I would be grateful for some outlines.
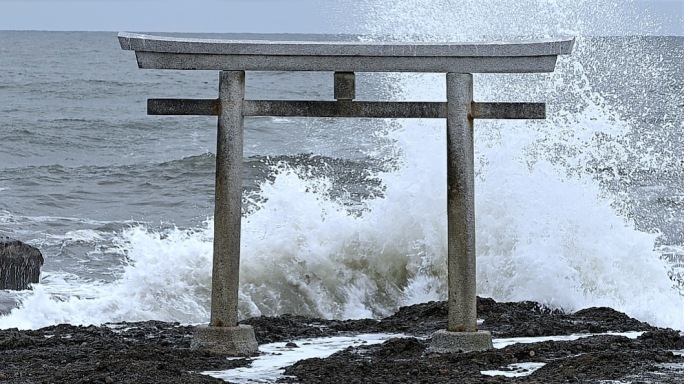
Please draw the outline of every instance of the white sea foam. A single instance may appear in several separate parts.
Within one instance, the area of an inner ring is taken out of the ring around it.
[[[250,366],[223,371],[208,371],[202,373],[210,376],[236,383],[274,383],[283,374],[284,368],[304,359],[315,358],[324,358],[344,349],[352,346],[379,344],[390,339],[404,336],[397,334],[364,334],[356,336],[344,336],[296,340],[296,346],[289,346],[284,342],[266,344],[259,347],[260,356],[253,358]]]
[[[82,324],[100,324],[106,322],[116,322],[154,319],[171,320],[192,323],[207,321],[211,270],[211,239],[206,239],[201,232],[169,231],[163,239],[160,233],[151,233],[139,226],[126,231],[121,239],[127,256],[132,261],[124,267],[121,276],[112,283],[74,279],[60,275],[34,286],[34,290],[23,299],[21,308],[13,310],[9,316],[0,317],[0,328],[37,328],[59,323]]]
[[[493,339],[493,347],[497,349],[501,349],[514,344],[527,344],[550,341],[572,341],[594,336],[604,335],[617,336],[622,336],[631,339],[636,339],[645,332],[635,331],[633,332],[621,332],[623,333],[615,332],[601,333],[593,334],[589,333],[566,335],[531,337],[521,337],[507,338]]]
[[[91,229],[82,229],[78,230],[74,230],[66,232],[61,238],[65,240],[77,242],[92,242],[104,239],[103,238],[102,235],[96,231]]]
[[[545,365],[544,363],[527,362],[529,363],[517,363],[508,365],[505,370],[493,370],[481,371],[481,374],[489,376],[521,377],[527,376],[532,374],[537,370]]]

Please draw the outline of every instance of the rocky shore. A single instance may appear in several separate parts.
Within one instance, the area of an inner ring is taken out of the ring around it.
[[[442,354],[427,354],[431,332],[445,328],[447,312],[445,302],[433,302],[401,308],[396,314],[381,320],[356,320],[334,321],[287,315],[249,319],[244,323],[253,325],[259,344],[283,341],[295,342],[302,338],[369,333],[401,333],[408,336],[392,339],[382,344],[351,347],[327,357],[302,360],[287,368],[280,382],[289,383],[524,383],[681,383],[684,371],[684,336],[678,331],[653,327],[609,308],[591,308],[568,314],[545,308],[533,302],[497,303],[490,299],[478,299],[478,316],[485,321],[479,328],[491,331],[494,338],[555,336],[576,334],[630,332],[644,332],[636,338],[608,334],[567,341],[545,341],[515,344],[485,352]],[[248,366],[250,359],[229,359],[189,350],[193,327],[155,321],[83,327],[60,325],[32,331],[0,330],[0,383],[217,383],[222,381],[199,373]],[[514,370],[525,363],[537,363],[538,370],[521,377],[487,376],[481,372]]]

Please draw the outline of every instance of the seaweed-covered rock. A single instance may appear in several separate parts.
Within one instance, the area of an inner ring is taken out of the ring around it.
[[[342,320],[315,319],[294,315],[252,318],[244,322],[252,325],[260,342],[290,342],[290,348],[308,348],[309,341],[300,338],[353,335],[382,332],[397,336],[381,344],[362,343],[337,352],[327,357],[301,360],[286,368],[283,376],[268,382],[305,384],[400,383],[450,384],[455,383],[481,384],[522,383],[528,384],[569,383],[595,384],[611,382],[682,384],[684,358],[678,351],[684,349],[684,335],[677,330],[656,328],[608,308],[589,308],[573,313],[564,313],[533,302],[502,303],[480,298],[478,302],[478,315],[493,334],[527,338],[532,327],[537,335],[567,335],[578,332],[586,337],[555,341],[542,338],[536,341],[527,339],[501,348],[465,353],[425,353],[430,344],[429,334],[445,327],[447,314],[445,301],[411,305],[384,319]],[[190,348],[194,332],[192,326],[155,321],[90,326],[58,325],[36,330],[0,329],[0,384],[57,383],[161,383],[170,384],[225,383],[221,379],[210,377],[201,372],[244,368],[257,362],[251,358],[230,359]],[[614,334],[591,335],[590,326],[603,331],[627,330],[645,332],[637,338]],[[245,371],[245,376],[232,382],[245,382],[255,378]],[[517,373],[517,377],[505,377],[500,373]]]
[[[30,283],[35,283],[39,282],[40,270],[44,262],[43,254],[36,248],[20,241],[7,238],[0,238],[0,289],[17,290],[21,290],[28,289]]]

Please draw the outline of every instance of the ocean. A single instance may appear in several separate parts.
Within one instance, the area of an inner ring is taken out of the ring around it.
[[[0,328],[37,328],[59,323],[86,324],[154,319],[194,324],[208,322],[211,276],[216,119],[212,117],[146,116],[146,98],[216,98],[217,72],[139,70],[132,52],[120,50],[115,32],[0,31],[0,234],[37,246],[45,256],[40,283],[24,292],[0,291]],[[561,57],[553,74],[475,75],[475,98],[481,101],[535,101],[548,103],[546,121],[475,121],[478,294],[500,301],[532,300],[570,312],[592,306],[608,306],[655,325],[684,330],[684,138],[684,36],[583,36],[579,30],[573,55]],[[400,306],[446,298],[446,158],[444,121],[275,118],[248,118],[245,129],[243,233],[239,311],[242,318],[289,313],[326,318],[378,318],[394,313]],[[358,74],[357,97],[364,100],[445,100],[444,75]],[[332,73],[248,73],[247,99],[332,99]],[[387,35],[388,21],[377,18],[364,36],[281,35],[280,39],[460,39],[459,27],[436,23],[425,31]],[[213,36],[252,39],[264,36],[231,34]],[[543,37],[548,31],[533,30],[530,37]]]

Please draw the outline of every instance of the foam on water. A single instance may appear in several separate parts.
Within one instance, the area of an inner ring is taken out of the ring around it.
[[[312,358],[325,358],[346,348],[379,344],[392,338],[403,337],[399,334],[366,334],[355,336],[345,336],[305,339],[296,340],[297,346],[288,346],[289,343],[283,342],[260,345],[260,356],[253,358],[251,364],[247,367],[239,368],[223,371],[212,371],[202,372],[203,374],[222,379],[226,381],[237,383],[274,383],[282,376],[285,368],[301,360]]]
[[[283,376],[284,369],[302,360],[316,358],[322,359],[350,347],[368,346],[383,343],[388,340],[405,337],[401,334],[363,334],[355,336],[344,336],[300,339],[293,345],[283,342],[264,344],[259,347],[260,355],[252,359],[249,366],[222,371],[208,371],[202,373],[210,376],[237,383],[273,383]],[[493,339],[494,348],[500,349],[515,344],[529,344],[550,341],[568,341],[600,335],[607,335],[622,336],[635,339],[644,332],[628,332],[624,333],[582,334],[558,336]],[[481,371],[483,375],[495,376],[499,375],[513,377],[527,376],[546,364],[544,363],[527,362],[508,365],[504,370]],[[364,350],[359,348],[356,353],[363,354]]]
[[[641,336],[644,332],[638,331],[631,332],[614,332],[590,334],[590,333],[552,336],[530,337],[519,337],[509,338],[493,339],[493,346],[497,349],[501,349],[514,344],[527,344],[551,341],[572,341],[584,338],[601,335],[618,336],[626,337],[630,339],[636,339]]]
[[[655,325],[684,329],[684,299],[675,289],[655,248],[656,234],[640,232],[624,214],[623,202],[592,174],[586,172],[587,166],[616,166],[627,159],[640,165],[654,163],[647,152],[625,139],[633,127],[619,115],[619,106],[605,100],[590,81],[581,63],[594,55],[588,40],[581,38],[583,26],[594,23],[594,16],[614,12],[606,28],[620,28],[619,17],[630,12],[624,3],[578,1],[508,2],[483,5],[481,1],[412,1],[390,2],[378,0],[352,4],[365,21],[361,31],[396,39],[453,40],[468,37],[467,32],[496,37],[528,35],[543,37],[559,34],[579,35],[574,55],[561,58],[555,74],[514,76],[476,76],[477,99],[549,102],[549,119],[543,122],[476,122],[476,215],[479,294],[499,300],[533,300],[570,311],[592,306],[609,306]],[[404,121],[377,129],[388,138],[391,169],[374,175],[384,185],[379,193],[363,202],[362,212],[352,212],[339,200],[330,196],[331,180],[281,164],[275,167],[272,181],[263,182],[243,223],[240,298],[241,317],[290,313],[331,318],[381,317],[403,305],[446,298],[446,158],[443,122]],[[118,247],[128,261],[114,282],[82,281],[57,284],[57,279],[39,284],[9,316],[0,317],[0,327],[34,328],[62,322],[80,324],[157,319],[190,323],[208,322],[213,224],[210,218],[204,227],[191,230],[153,230],[137,225],[118,233]],[[444,76],[387,76],[387,89],[399,88],[391,98],[428,99],[444,98]],[[98,233],[71,231],[72,239],[95,239]]]
[[[122,248],[130,262],[124,266],[120,275],[113,283],[85,280],[65,273],[52,273],[35,285],[32,293],[25,293],[20,310],[15,308],[9,316],[0,317],[0,328],[18,327],[30,329],[61,323],[80,324],[100,324],[105,322],[128,321],[155,319],[172,320],[190,323],[205,321],[208,317],[211,277],[211,238],[207,239],[203,232],[172,230],[166,232],[163,238],[160,233],[152,233],[141,227],[134,227],[124,232],[120,240]]]
[[[489,376],[521,377],[528,376],[535,372],[537,370],[545,365],[547,363],[541,363],[530,362],[526,363],[519,363],[511,364],[505,367],[505,370],[493,370],[481,371],[481,374]]]

